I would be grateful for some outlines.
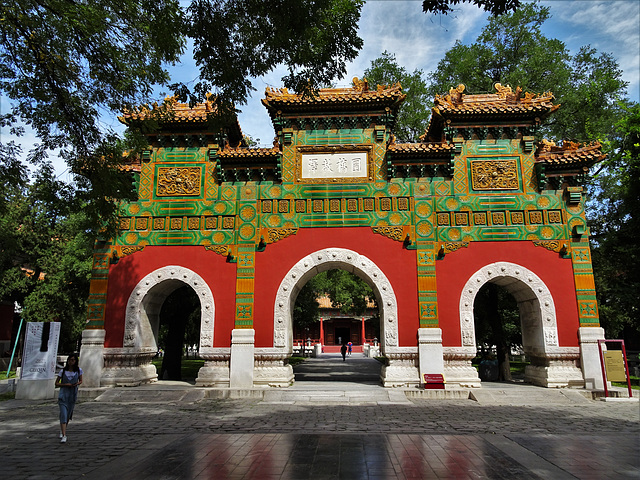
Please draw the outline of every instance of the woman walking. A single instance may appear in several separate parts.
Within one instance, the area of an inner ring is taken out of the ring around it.
[[[74,353],[69,356],[63,369],[60,370],[55,385],[60,388],[58,400],[60,412],[60,433],[61,443],[66,443],[67,439],[66,433],[68,422],[71,420],[77,396],[78,387],[82,382],[83,371],[78,367],[78,355]]]

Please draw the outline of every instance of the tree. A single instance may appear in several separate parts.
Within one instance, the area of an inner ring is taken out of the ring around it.
[[[80,204],[81,200],[75,196],[72,187],[55,179],[50,163],[43,163],[30,180],[28,171],[19,160],[19,149],[10,144],[0,146],[0,181],[4,186],[0,206],[0,299],[18,303],[22,310],[22,317],[28,321],[62,321],[61,351],[74,351],[85,322],[92,262],[92,252],[94,237]]]
[[[286,65],[289,73],[283,79],[284,86],[310,95],[317,86],[330,83],[335,78],[342,78],[346,73],[346,62],[355,59],[364,42],[357,35],[357,25],[364,0],[280,0],[265,2],[258,0],[193,0],[185,12],[188,36],[194,40],[194,58],[200,69],[200,80],[191,91],[183,84],[175,86],[184,98],[193,94],[198,98],[211,91],[224,101],[233,104],[244,104],[252,89],[251,79],[270,73],[277,65]]]
[[[417,142],[425,130],[432,98],[429,94],[426,82],[423,78],[423,71],[417,69],[412,73],[408,73],[406,69],[398,65],[394,54],[384,51],[380,57],[372,61],[371,66],[365,70],[364,75],[372,89],[377,85],[388,85],[400,82],[402,90],[406,97],[398,112],[397,121],[394,131],[400,142]]]
[[[636,243],[640,233],[640,131],[640,103],[622,107],[625,113],[616,124],[615,137],[607,146],[612,152],[596,176],[596,181],[591,189],[593,200],[588,204],[595,280],[601,323],[609,338],[624,338],[628,349],[640,350],[640,310],[637,303],[637,297],[640,290],[640,256]]]
[[[439,63],[437,69],[429,75],[429,93],[433,96],[446,93],[451,87],[464,83],[467,93],[479,93],[492,92],[495,83],[520,87],[525,91],[540,93],[551,90],[562,107],[549,119],[541,133],[558,140],[588,141],[604,138],[611,134],[616,119],[620,116],[619,101],[626,97],[626,83],[621,79],[622,72],[614,58],[606,53],[600,53],[588,46],[582,47],[578,53],[572,56],[562,41],[545,37],[539,28],[550,17],[549,8],[532,3],[527,3],[513,13],[491,18],[475,42],[468,46],[458,41]]]
[[[333,306],[340,310],[340,314],[356,316],[364,314],[367,309],[369,301],[376,302],[376,297],[371,287],[365,282],[354,274],[341,269],[332,269],[318,274],[307,282],[300,291],[296,300],[293,316],[295,324],[301,326],[309,325],[319,320],[319,307],[317,299],[325,295],[329,297]]]
[[[21,122],[33,129],[42,143],[32,150],[30,157],[34,162],[45,161],[47,151],[57,149],[76,175],[91,203],[89,212],[96,212],[101,219],[113,226],[117,212],[112,203],[132,193],[123,187],[129,181],[117,169],[125,151],[134,152],[144,144],[135,134],[122,138],[101,124],[100,114],[114,116],[133,106],[151,102],[155,86],[169,84],[169,75],[164,67],[178,61],[189,37],[194,43],[194,57],[200,69],[200,81],[191,89],[185,85],[174,85],[177,94],[193,102],[201,100],[210,91],[216,94],[220,115],[229,114],[235,104],[244,104],[251,89],[251,77],[262,76],[281,64],[287,64],[290,73],[283,79],[286,87],[310,93],[314,87],[346,73],[346,62],[355,58],[363,43],[356,33],[363,0],[279,0],[272,2],[252,0],[194,0],[183,10],[177,0],[139,0],[75,2],[64,0],[17,0],[0,6],[0,92],[12,102],[11,111],[0,116],[0,126],[10,128],[13,134],[23,133]]]
[[[513,346],[522,346],[522,341],[519,310],[515,298],[503,288],[494,283],[487,283],[477,294],[474,304],[474,316],[477,342],[483,352],[486,345],[490,348],[495,346],[499,369],[499,380],[507,381],[511,380],[510,363],[510,354]]]
[[[461,3],[471,3],[497,16],[517,9],[520,5],[520,0],[423,0],[423,11],[426,13],[440,13],[446,15],[454,11],[452,7]]]

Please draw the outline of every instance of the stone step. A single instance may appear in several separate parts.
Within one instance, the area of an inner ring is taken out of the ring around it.
[[[266,404],[296,404],[319,405],[361,405],[365,404],[370,405],[374,404],[383,405],[395,404],[402,405],[413,405],[402,390],[389,390],[381,388],[377,389],[345,390],[297,390],[293,389],[281,390],[266,390],[261,403]]]

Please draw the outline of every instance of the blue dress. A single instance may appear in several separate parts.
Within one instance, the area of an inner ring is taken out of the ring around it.
[[[61,386],[60,388],[58,400],[60,411],[60,423],[65,424],[72,419],[72,416],[77,397],[78,388],[77,385],[72,387],[66,386]],[[74,384],[78,382],[81,372],[72,372],[73,374],[71,377],[67,375],[68,371],[63,371],[61,375],[62,379],[62,383],[69,383]]]

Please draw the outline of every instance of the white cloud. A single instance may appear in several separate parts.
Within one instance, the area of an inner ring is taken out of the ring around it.
[[[640,101],[640,2],[624,0],[610,1],[597,1],[579,0],[570,2],[560,1],[546,1],[542,3],[549,7],[553,16],[545,25],[545,32],[548,36],[558,38],[564,42],[572,53],[576,53],[581,46],[590,45],[599,52],[613,54],[623,71],[623,77],[629,84],[628,90],[630,98],[635,101]]]

